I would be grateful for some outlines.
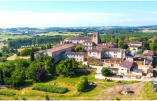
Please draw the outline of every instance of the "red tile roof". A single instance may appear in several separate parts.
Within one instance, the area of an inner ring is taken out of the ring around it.
[[[131,69],[132,65],[133,65],[133,61],[131,60],[125,60],[119,65],[122,67],[126,68]]]
[[[66,52],[63,54],[85,54],[87,52]]]
[[[94,49],[96,48],[89,50],[89,52],[101,52],[103,50],[101,49]]]
[[[157,37],[155,36],[152,38],[148,40],[151,40],[153,43],[154,41]]]
[[[142,46],[142,42],[136,41],[123,41],[123,43],[127,43],[134,44],[141,44]]]
[[[144,50],[143,55],[148,55],[153,56],[153,51],[149,50]]]
[[[63,44],[61,45],[60,46],[49,49],[44,50],[40,51],[37,51],[37,53],[42,53],[44,51],[53,52],[51,53],[63,50],[77,46],[73,44]]]

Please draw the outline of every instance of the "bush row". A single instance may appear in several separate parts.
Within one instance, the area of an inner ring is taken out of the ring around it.
[[[15,95],[15,93],[6,91],[0,91],[0,95],[6,95],[11,96]]]
[[[30,55],[30,54],[32,50],[33,49],[25,49],[20,52],[20,56],[25,56]],[[39,51],[39,48],[35,47],[34,49],[33,47],[34,52]]]
[[[65,87],[59,87],[48,85],[38,84],[32,88],[32,90],[36,90],[49,92],[58,93],[62,94],[66,92],[67,90],[67,88]]]

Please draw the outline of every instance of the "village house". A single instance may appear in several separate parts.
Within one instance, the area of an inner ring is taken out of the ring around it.
[[[130,48],[130,51],[133,56],[138,50],[138,47],[141,47],[142,46],[142,42],[136,41],[123,41],[123,44],[127,44]]]
[[[113,73],[121,74],[122,75],[131,74],[139,76],[141,76],[146,72],[150,76],[154,75],[152,73],[152,69],[151,64],[153,60],[153,52],[149,50],[146,50],[142,53],[144,54],[136,54],[134,55],[126,54],[126,50],[125,49],[117,48],[117,43],[108,42],[102,43],[100,42],[99,33],[97,32],[93,32],[93,37],[73,37],[67,38],[63,41],[62,41],[58,44],[54,45],[53,48],[49,49],[43,50],[36,52],[36,59],[38,59],[39,54],[44,55],[52,56],[54,58],[55,62],[60,62],[58,61],[72,58],[75,58],[76,61],[80,61],[84,62],[85,61],[91,64],[100,64],[104,65],[102,67],[108,68]],[[128,44],[128,45],[132,50],[136,50],[136,53],[138,47],[142,46],[142,42],[134,41],[124,41],[123,44]],[[74,50],[77,45],[78,45],[82,46],[83,50],[83,52],[75,52]],[[142,69],[143,66],[147,67],[145,72],[143,68]]]

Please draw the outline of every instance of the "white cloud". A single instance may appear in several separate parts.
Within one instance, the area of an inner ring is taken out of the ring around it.
[[[90,24],[93,22],[93,24],[92,26],[96,23],[102,22],[106,20],[111,18],[113,16],[122,16],[122,14],[118,14],[102,13],[89,12],[71,13],[35,13],[30,11],[26,12],[22,11],[16,11],[12,12],[0,11],[0,28],[17,27],[53,27],[64,26],[79,26],[83,24],[81,23],[89,25]],[[94,22],[92,21],[96,21]]]
[[[149,13],[156,14],[157,14],[157,12],[153,11],[149,11]]]

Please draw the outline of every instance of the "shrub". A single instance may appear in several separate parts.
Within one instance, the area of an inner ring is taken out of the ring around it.
[[[82,76],[79,82],[78,82],[76,87],[77,91],[83,91],[87,88],[88,84],[88,79],[84,76]]]
[[[45,100],[50,100],[47,94],[45,97]]]
[[[5,62],[6,60],[6,58],[0,58],[0,62]]]
[[[6,91],[0,91],[0,95],[6,95],[11,96],[15,95],[15,93]]]
[[[110,74],[110,70],[107,68],[103,68],[101,71],[102,75],[105,76],[109,76]]]
[[[120,98],[116,97],[115,96],[115,100],[122,100]]]
[[[32,88],[32,90],[36,90],[49,92],[58,93],[62,94],[66,92],[67,90],[67,88],[65,87],[59,87],[48,85],[38,84]]]
[[[16,98],[15,96],[15,100],[18,100],[17,96]]]
[[[32,49],[25,49],[20,52],[20,56],[23,56],[30,55],[30,54],[32,51]],[[33,47],[34,52],[39,51],[39,48],[35,47],[34,49]]]
[[[26,100],[27,99],[22,97],[22,100]]]

